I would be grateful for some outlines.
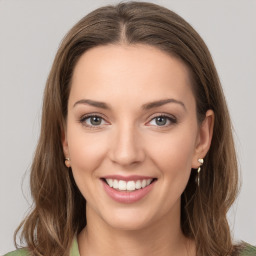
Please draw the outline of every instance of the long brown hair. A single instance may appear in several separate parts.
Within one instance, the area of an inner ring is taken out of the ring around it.
[[[31,191],[34,202],[33,210],[21,224],[15,234],[22,229],[22,238],[26,241],[28,250],[34,255],[68,255],[74,236],[81,231],[86,224],[86,202],[76,186],[71,172],[64,164],[64,158],[62,144],[62,139],[67,113],[67,105],[71,83],[72,73],[78,60],[84,52],[93,47],[110,44],[147,44],[158,48],[171,55],[181,59],[189,68],[191,75],[191,82],[196,101],[198,122],[202,122],[208,109],[212,109],[215,114],[215,122],[211,147],[206,157],[200,177],[200,187],[195,182],[195,171],[191,170],[191,176],[181,199],[181,227],[185,236],[195,240],[198,256],[209,255],[230,255],[234,250],[226,214],[236,197],[238,190],[238,176],[236,156],[232,134],[231,122],[223,93],[215,67],[207,47],[196,31],[183,19],[172,11],[154,4],[141,2],[130,2],[100,8],[90,13],[76,24],[64,38],[55,58],[45,89],[42,116],[41,133],[32,166],[31,177]]]

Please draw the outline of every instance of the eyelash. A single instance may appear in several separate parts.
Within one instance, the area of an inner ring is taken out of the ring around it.
[[[99,118],[100,118],[106,122],[103,116],[97,113],[98,114],[94,113],[96,114],[89,114],[81,117],[81,119],[79,121],[80,123],[88,128],[93,129],[98,129],[102,128],[102,127],[95,125],[97,126],[92,125],[88,125],[86,122],[86,120],[94,117]]]
[[[88,125],[85,120],[96,117],[97,118],[102,118],[100,119],[107,123],[102,115],[98,114],[89,114],[81,117],[79,121],[82,124],[87,127],[91,129],[102,129],[101,124],[99,125]],[[156,114],[148,123],[152,122],[152,121],[157,119],[155,118],[166,118],[169,123],[169,124],[161,126],[162,125],[153,125],[155,126],[161,129],[161,128],[170,126],[171,125],[177,124],[177,119],[173,116],[168,115],[164,114]]]
[[[150,122],[152,122],[152,121],[157,119],[155,118],[166,118],[167,120],[168,122],[169,120],[169,124],[161,126],[160,125],[156,125],[156,127],[161,128],[159,129],[170,126],[171,125],[177,124],[177,119],[173,116],[172,116],[165,114],[155,114],[157,115],[153,116],[153,118],[151,118]]]

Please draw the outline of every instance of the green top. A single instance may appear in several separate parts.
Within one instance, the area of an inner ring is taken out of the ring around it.
[[[2,256],[29,256],[29,255],[26,249],[18,249],[18,250],[8,253]],[[70,256],[80,256],[78,246],[77,239],[75,238],[72,245],[70,252]]]
[[[246,244],[246,246],[242,251],[240,255],[243,256],[256,256],[256,247],[252,246],[253,245]],[[29,256],[26,250],[27,249],[19,249],[17,250],[6,254],[3,256]],[[80,256],[78,246],[77,239],[75,238],[72,245],[70,253],[70,256]]]
[[[256,256],[256,247],[249,244],[246,244],[246,246],[242,251],[240,255],[243,256]]]

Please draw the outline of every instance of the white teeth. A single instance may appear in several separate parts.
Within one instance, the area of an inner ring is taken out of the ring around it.
[[[137,189],[145,188],[147,186],[151,183],[153,179],[146,179],[134,181],[129,181],[127,182],[123,180],[110,179],[106,179],[107,184],[115,189],[123,191],[133,191]]]
[[[136,189],[139,189],[143,186],[141,186],[141,181],[139,180],[137,180],[135,185]]]
[[[133,181],[128,181],[127,184],[127,190],[131,191],[135,190],[135,182]]]
[[[142,180],[142,188],[146,187],[146,182],[147,184],[146,180]]]
[[[119,182],[116,180],[114,180],[113,184],[113,188],[118,189],[119,189]]]
[[[126,186],[127,188],[126,183],[126,182],[122,180],[120,180],[119,183],[119,188],[118,186],[119,190],[126,190]]]
[[[108,179],[106,180],[109,186],[112,187],[113,187],[113,180],[112,179]]]

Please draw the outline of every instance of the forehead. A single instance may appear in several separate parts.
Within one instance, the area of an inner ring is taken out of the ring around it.
[[[111,99],[112,100],[120,98],[124,99],[140,99],[155,100],[159,98],[173,97],[180,99],[193,96],[192,93],[189,71],[185,64],[180,60],[152,46],[144,45],[107,45],[93,48],[84,53],[80,58],[74,69],[70,95],[70,99],[78,100],[79,97],[95,97],[99,100]]]

